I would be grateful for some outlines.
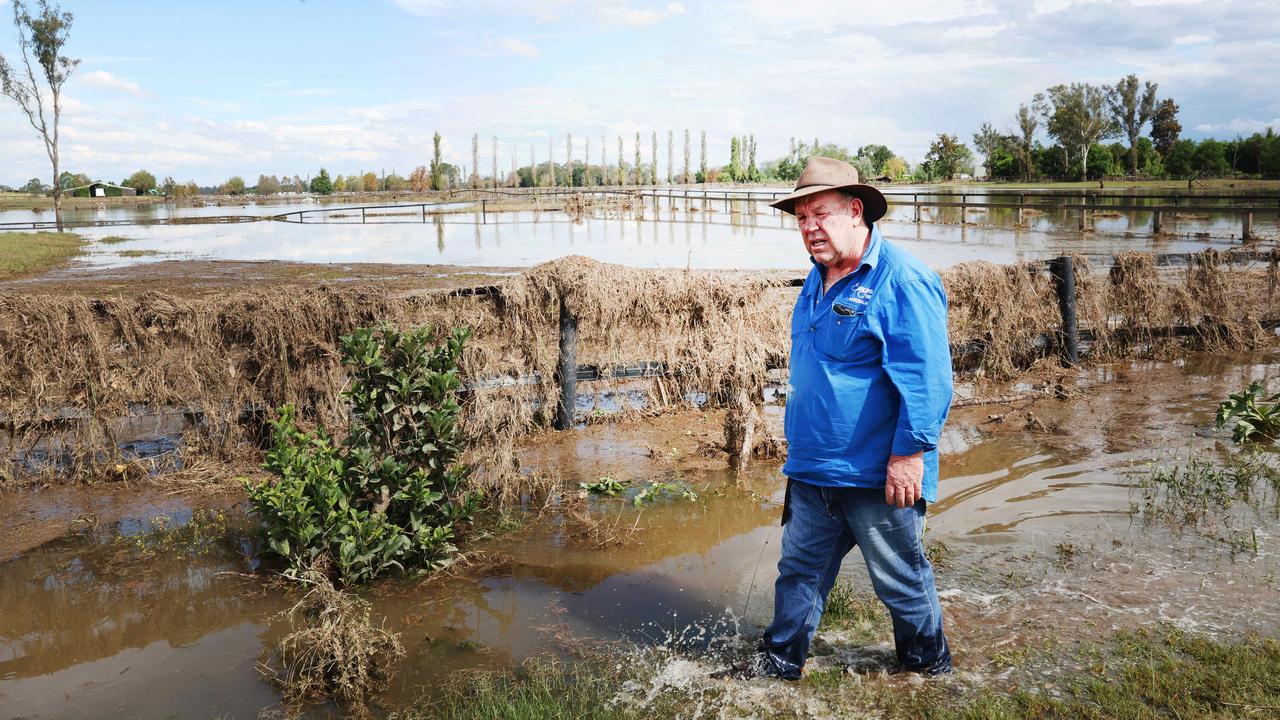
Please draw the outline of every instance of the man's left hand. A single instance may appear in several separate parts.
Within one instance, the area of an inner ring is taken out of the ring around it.
[[[923,473],[923,451],[907,456],[890,455],[887,467],[885,490],[886,503],[901,508],[912,507],[921,497]]]

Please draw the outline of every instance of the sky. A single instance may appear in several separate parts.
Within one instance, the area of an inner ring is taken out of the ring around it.
[[[666,174],[666,132],[675,131],[676,165],[682,165],[683,132],[690,130],[696,168],[699,132],[706,130],[710,165],[726,165],[732,135],[755,134],[760,162],[787,154],[791,137],[853,147],[879,142],[915,163],[938,133],[954,133],[967,143],[983,121],[1011,131],[1018,106],[1051,85],[1068,82],[1113,83],[1130,73],[1159,84],[1159,95],[1177,101],[1185,137],[1226,139],[1280,126],[1280,84],[1274,77],[1280,50],[1280,17],[1273,1],[1151,0],[895,0],[887,4],[844,0],[595,0],[293,0],[156,3],[66,0],[61,6],[75,15],[65,53],[82,61],[63,91],[62,168],[116,181],[138,169],[210,186],[238,174],[252,184],[260,174],[294,175],[408,172],[430,161],[433,131],[441,132],[446,161],[471,165],[471,134],[479,133],[481,172],[492,171],[491,138],[498,137],[499,170],[546,156],[550,139],[562,163],[569,132],[579,159],[590,137],[592,162],[599,162],[602,134],[611,164],[622,134],[628,162],[639,131],[648,163],[651,131],[659,134],[659,173]],[[51,173],[42,142],[11,101],[0,97],[0,183],[16,186]],[[12,61],[18,46],[6,22],[0,32],[0,53]],[[0,20],[11,17],[13,0],[0,0]]]

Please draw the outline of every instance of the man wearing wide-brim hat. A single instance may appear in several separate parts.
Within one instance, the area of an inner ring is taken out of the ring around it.
[[[860,183],[856,169],[840,160],[812,156],[791,193],[771,205],[795,216],[812,267],[793,310],[789,389],[785,421],[788,456],[782,471],[788,479],[773,623],[763,633],[757,670],[786,679],[798,679],[843,558],[855,545],[860,548],[876,593],[892,613],[897,659],[904,669],[928,675],[950,673],[951,664],[933,572],[923,546],[925,508],[937,497],[939,435],[950,405],[952,376],[946,321],[947,301],[939,275],[883,237],[876,223],[887,211],[886,199],[876,188]]]

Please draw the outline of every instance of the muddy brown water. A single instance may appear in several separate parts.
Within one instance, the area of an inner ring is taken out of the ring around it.
[[[997,682],[1007,654],[1097,639],[1117,629],[1163,624],[1229,637],[1245,632],[1280,633],[1280,565],[1274,507],[1240,515],[1259,539],[1257,551],[1238,552],[1199,533],[1137,518],[1135,482],[1147,462],[1176,453],[1212,453],[1224,439],[1211,429],[1216,402],[1254,379],[1280,381],[1280,353],[1270,351],[1249,356],[1196,356],[1184,361],[1113,364],[1069,375],[1073,398],[961,409],[954,412],[943,441],[941,499],[930,509],[928,541],[945,547],[938,576],[953,645],[961,671]],[[593,426],[533,443],[524,453],[525,466],[553,474],[569,487],[605,476],[638,484],[655,480],[682,481],[700,493],[698,502],[669,498],[637,509],[627,496],[587,500],[588,509],[620,533],[637,527],[632,543],[597,547],[564,523],[555,506],[530,506],[522,529],[468,546],[497,559],[489,570],[425,582],[396,579],[366,591],[379,617],[401,634],[407,651],[392,689],[380,700],[387,708],[403,704],[468,668],[506,668],[539,653],[568,655],[587,642],[654,645],[692,625],[705,636],[757,633],[770,616],[782,483],[776,463],[761,463],[738,475],[696,452],[697,444],[720,434],[716,414],[687,413],[643,422]],[[257,565],[253,536],[237,503],[100,487],[0,495],[0,507],[34,522],[61,523],[70,533],[0,564],[0,717],[250,717],[279,706],[280,696],[253,668],[286,627],[271,618],[292,601]],[[855,554],[845,564],[843,577],[865,589],[865,574]],[[332,707],[316,707],[317,717],[340,712]]]

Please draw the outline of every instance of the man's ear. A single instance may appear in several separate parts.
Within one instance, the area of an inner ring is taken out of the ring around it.
[[[863,201],[859,198],[855,197],[851,199],[851,212],[856,220],[863,221],[864,209]]]

